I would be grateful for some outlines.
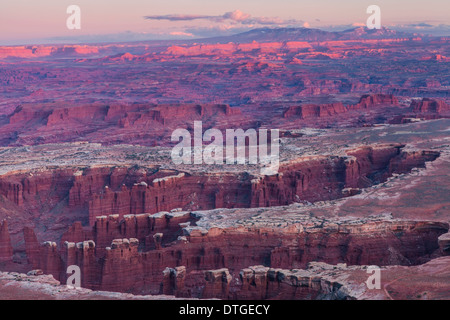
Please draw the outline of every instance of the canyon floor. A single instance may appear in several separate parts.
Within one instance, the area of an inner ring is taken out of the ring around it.
[[[339,33],[299,30],[256,31],[231,37],[172,43],[162,42],[92,45],[0,47],[0,299],[231,299],[341,300],[368,299],[450,299],[450,119],[449,76],[450,48],[448,38],[401,34],[384,29],[378,32],[361,29]],[[171,157],[174,144],[170,136],[177,127],[193,131],[194,121],[201,121],[204,129],[253,129],[257,131],[279,129],[279,139],[270,135],[269,141],[279,140],[279,167],[276,173],[267,174],[259,164],[175,164]],[[67,288],[68,266],[80,267],[82,289]],[[371,289],[367,282],[375,265],[380,270],[380,288]]]

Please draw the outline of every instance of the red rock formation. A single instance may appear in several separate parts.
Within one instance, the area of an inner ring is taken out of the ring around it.
[[[174,283],[163,272],[167,267],[174,268],[181,265],[186,267],[185,284],[193,282],[187,278],[191,271],[196,278],[196,271],[229,268],[230,274],[248,266],[264,264],[273,268],[303,268],[311,261],[323,261],[329,263],[343,262],[354,265],[366,264],[385,265],[408,265],[418,263],[438,249],[437,237],[448,231],[448,225],[437,223],[406,221],[392,221],[376,220],[360,224],[333,224],[302,229],[304,224],[285,229],[254,228],[232,227],[224,229],[213,228],[208,231],[197,227],[186,227],[184,238],[146,251],[141,251],[139,239],[114,239],[109,247],[99,250],[93,241],[85,241],[77,244],[66,242],[62,253],[57,253],[55,244],[44,243],[41,253],[41,261],[44,272],[53,274],[57,279],[64,279],[67,266],[76,264],[82,269],[83,286],[96,289],[142,293],[160,293],[160,283],[166,284],[166,290],[173,291]],[[206,274],[206,284],[203,294],[209,297],[216,295],[227,297],[229,290],[230,278],[224,269]],[[183,280],[179,279],[179,289]],[[257,280],[245,280],[250,283]],[[258,275],[258,281],[263,282]]]
[[[389,172],[393,172],[401,174],[401,173],[405,173],[409,172],[413,168],[417,168],[424,167],[424,163],[423,160],[428,161],[433,161],[439,156],[439,152],[429,151],[413,151],[411,152],[403,152],[397,157],[391,160],[389,166]]]
[[[47,274],[51,274],[57,279],[61,279],[66,270],[64,266],[62,258],[58,250],[56,242],[47,241],[42,244],[40,248],[38,269],[42,269]]]
[[[306,157],[281,166],[278,175],[262,177],[252,180],[251,207],[272,206],[286,204],[303,200],[314,201],[334,199],[342,197],[342,190],[346,188],[364,188],[384,181],[395,172],[405,173],[415,167],[423,167],[426,161],[434,161],[440,154],[435,152],[401,152],[402,145],[386,145],[373,147],[363,147],[347,151],[348,157]]]
[[[352,107],[350,107],[351,109],[370,108],[377,105],[398,105],[398,99],[394,96],[390,94],[373,94],[371,95],[363,95],[360,100],[358,104]]]
[[[22,58],[32,58],[52,56],[61,56],[61,55],[65,57],[75,55],[97,54],[99,51],[98,47],[94,46],[82,45],[75,45],[53,46],[47,46],[41,45],[39,46],[22,46],[4,47],[0,47],[0,59],[11,57]]]
[[[256,176],[245,174],[212,174],[204,173],[193,175],[171,170],[160,170],[150,167],[146,169],[117,167],[90,168],[81,170],[73,168],[4,175],[0,177],[0,192],[18,218],[26,220],[27,214],[37,217],[48,214],[49,221],[70,225],[77,221],[82,221],[67,230],[63,228],[47,230],[43,238],[43,228],[34,229],[39,240],[58,239],[66,232],[62,240],[72,242],[93,240],[102,248],[118,238],[139,238],[145,247],[151,248],[155,245],[153,233],[163,233],[163,243],[170,242],[177,238],[175,234],[179,224],[192,221],[181,213],[174,212],[149,219],[148,215],[177,208],[185,210],[204,210],[218,208],[242,208],[284,205],[296,202],[329,200],[343,197],[343,190],[347,188],[364,188],[384,181],[395,172],[405,173],[415,167],[423,167],[426,161],[433,161],[440,153],[427,151],[401,152],[402,144],[361,147],[347,151],[348,156],[314,156],[301,158],[281,166],[277,176]],[[84,228],[88,225],[95,226],[94,232]],[[112,219],[106,217],[118,215]],[[124,218],[125,222],[119,223]]]
[[[30,122],[33,121],[45,119],[50,115],[50,111],[44,110],[38,110],[30,108],[28,108],[25,106],[20,105],[15,108],[15,109],[13,113],[9,116],[9,123],[15,125],[13,124],[18,124],[22,125]]]
[[[267,293],[269,280],[268,273],[270,268],[261,265],[242,269],[239,274],[240,279],[242,284],[237,298],[245,300],[262,300],[267,298]],[[270,279],[273,281],[274,279]]]
[[[109,106],[97,105],[93,105],[85,106],[81,105],[68,108],[61,108],[53,109],[48,116],[46,125],[47,127],[58,126],[58,127],[65,126],[76,126],[77,122],[79,127],[83,122],[91,123],[98,121],[103,121],[107,114]]]
[[[225,104],[114,104],[108,105],[98,102],[78,103],[69,107],[62,103],[27,104],[19,105],[8,117],[10,122],[0,129],[0,138],[10,141],[11,131],[21,136],[20,142],[26,144],[38,144],[71,141],[97,141],[109,144],[127,143],[132,142],[151,146],[156,144],[169,145],[171,133],[178,128],[190,128],[195,120],[202,121],[205,127],[229,128],[223,122],[228,119],[238,125],[248,126],[250,122],[248,116],[242,115],[240,110]],[[57,130],[59,134],[54,134]]]
[[[73,174],[73,169],[63,169],[59,170],[52,170],[37,172],[35,176],[31,173],[15,173],[3,175],[0,180],[0,192],[4,197],[18,206],[27,206],[34,207],[51,206],[58,202],[60,199],[66,196],[72,184]],[[39,198],[47,200],[41,201],[38,200],[36,196],[40,196]]]
[[[93,228],[83,228],[79,222],[74,223],[62,237],[62,241],[75,242],[81,242],[89,239],[93,239],[97,245],[99,252],[110,244],[114,239],[129,238],[138,238],[142,243],[142,248],[146,250],[161,248],[161,245],[174,241],[180,234],[180,225],[189,225],[194,219],[191,217],[189,212],[161,212],[154,214],[148,214],[126,215],[121,218],[119,215],[100,216],[96,218]]]
[[[346,265],[340,264],[334,266],[321,263],[311,263],[306,270],[288,270],[276,268],[270,268],[262,266],[253,266],[241,270],[240,275],[242,286],[236,290],[232,298],[242,300],[263,300],[267,299],[284,300],[315,300],[319,299],[330,300],[355,300],[356,289],[354,293],[347,287],[345,287],[346,281],[338,279],[342,271],[346,271]],[[333,275],[338,276],[333,279]]]
[[[203,290],[202,294],[202,298],[206,299],[211,298],[227,299],[229,294],[230,285],[232,278],[230,274],[228,269],[224,268],[222,269],[205,271],[205,278],[206,284]]]
[[[101,280],[100,287],[110,291],[122,291],[125,287],[125,291],[129,292],[142,290],[145,286],[144,275],[148,272],[145,268],[145,257],[138,253],[139,240],[135,239],[116,239],[111,244],[111,246],[106,248],[106,255],[103,262],[101,271],[92,275]],[[158,270],[161,275],[163,270]]]
[[[61,256],[61,270],[59,274],[54,274],[55,278],[59,279],[64,283],[67,279],[66,271],[69,266],[79,266],[81,273],[81,287],[92,287],[92,288],[100,286],[98,274],[102,272],[95,253],[95,243],[91,240],[89,241],[84,241],[76,243],[66,241],[64,244]]]
[[[439,114],[448,111],[450,111],[450,106],[443,102],[445,101],[426,98],[425,98],[420,101],[416,100],[412,101],[410,106],[411,110],[415,113],[434,113]]]
[[[154,109],[154,119],[164,124],[175,119],[179,119],[190,120],[209,119],[214,116],[224,116],[237,115],[241,114],[241,110],[232,108],[228,105],[210,105],[206,106],[200,105],[185,105],[183,106],[159,106]]]
[[[348,266],[344,264],[333,265],[317,262],[310,263],[306,270],[270,268],[262,266],[251,266],[240,271],[241,277],[234,277],[232,290],[227,298],[235,299],[305,300],[389,300],[428,300],[447,299],[449,294],[447,285],[450,257],[441,257],[419,266],[410,267],[396,266],[381,269],[382,275],[382,282],[386,286],[382,289],[369,289],[365,282],[368,276],[367,266]],[[38,269],[26,274],[0,272],[0,295],[5,299],[34,300],[38,299],[59,300],[94,300],[103,299],[114,300],[173,299],[173,296],[135,296],[125,293],[97,292],[82,288],[74,290],[57,281],[50,275],[42,275]],[[172,270],[185,268],[179,267]]]
[[[8,224],[6,220],[4,221],[0,221],[0,262],[10,261],[12,260],[13,252],[10,236],[8,228]]]
[[[399,104],[397,98],[392,95],[378,94],[374,94],[370,95],[363,95],[357,104],[345,106],[341,103],[323,104],[318,105],[312,104],[307,104],[299,106],[291,106],[283,114],[284,118],[293,118],[308,119],[329,117],[345,113],[351,110],[369,109],[381,105],[392,105],[396,106]]]
[[[122,186],[118,191],[111,191],[111,188],[106,189],[104,193],[98,194],[94,194],[89,204],[89,219],[92,226],[97,216],[113,214],[117,214],[121,217],[126,214],[156,213],[162,211],[168,211],[174,208],[181,208],[210,209],[218,207],[244,207],[248,206],[248,195],[250,192],[250,182],[244,183],[239,177],[230,174],[216,175],[191,176],[180,172],[180,174],[154,179],[149,178],[145,184],[141,183],[136,184],[129,188]],[[224,181],[219,185],[218,180]]]
[[[34,269],[36,269],[39,265],[40,267],[40,259],[41,247],[39,243],[38,242],[37,238],[33,229],[26,226],[23,230],[24,237],[26,250],[26,254],[28,262],[32,267]]]
[[[162,54],[172,55],[176,57],[185,56],[214,55],[229,56],[233,54],[252,53],[275,53],[281,50],[288,52],[297,52],[297,50],[311,48],[311,46],[308,42],[298,41],[289,41],[285,42],[273,42],[263,43],[255,42],[234,44],[236,43],[218,44],[211,44],[188,46],[171,46]]]
[[[332,103],[334,104],[314,105],[311,104],[299,106],[292,106],[287,109],[284,114],[284,118],[298,117],[302,119],[315,118],[325,117],[330,116],[341,113],[345,113],[347,110],[342,103]]]
[[[180,297],[189,297],[188,292],[185,292],[186,267],[180,266],[181,267],[170,268],[166,268],[163,272],[164,276],[162,286],[162,294],[167,295],[172,295]]]

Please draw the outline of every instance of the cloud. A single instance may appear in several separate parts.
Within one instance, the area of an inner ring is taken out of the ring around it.
[[[194,37],[194,34],[186,32],[177,31],[175,32],[170,32],[170,35],[175,36],[193,37]]]
[[[155,15],[145,16],[144,18],[148,20],[157,20],[180,21],[207,20],[214,22],[223,22],[230,21],[246,25],[279,25],[296,24],[300,24],[304,22],[293,19],[289,20],[284,20],[279,18],[273,17],[253,17],[249,14],[243,12],[239,10],[234,10],[236,11],[226,13],[222,15],[213,16],[207,15],[184,15],[180,14],[162,15]]]
[[[178,36],[193,37],[198,37],[202,38],[207,37],[225,36],[248,31],[252,29],[264,27],[301,27],[310,28],[310,23],[301,20],[291,19],[283,19],[276,17],[255,17],[239,10],[236,10],[231,12],[227,12],[221,15],[208,15],[186,14],[178,14],[158,15],[144,16],[144,19],[151,20],[164,20],[174,22],[178,22],[183,21],[187,22],[194,21],[207,21],[208,25],[201,23],[194,25],[183,26],[179,31]]]
[[[194,15],[188,15],[175,14],[171,15],[161,15],[145,16],[144,18],[148,20],[158,20],[179,21],[190,21],[194,20],[207,19],[207,20],[212,19],[219,18],[216,16]]]
[[[251,15],[249,14],[243,13],[243,12],[239,10],[234,10],[236,11],[225,13],[223,16],[224,19],[228,19],[239,22],[243,22],[251,18]]]

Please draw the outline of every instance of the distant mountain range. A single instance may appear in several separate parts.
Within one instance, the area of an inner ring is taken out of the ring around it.
[[[342,40],[375,39],[408,38],[419,36],[417,33],[411,33],[401,32],[390,29],[384,27],[380,29],[369,29],[366,27],[358,27],[347,30],[334,32],[310,28],[260,28],[230,36],[218,37],[197,40],[197,42],[218,42],[222,43],[231,42],[239,42],[246,43],[254,41],[259,42],[272,42],[295,41],[319,41]]]

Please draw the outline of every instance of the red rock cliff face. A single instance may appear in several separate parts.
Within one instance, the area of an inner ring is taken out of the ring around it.
[[[240,208],[277,206],[302,201],[316,201],[340,198],[344,188],[363,188],[385,181],[393,172],[405,173],[415,167],[423,167],[426,161],[432,161],[438,157],[439,153],[426,151],[408,152],[401,151],[402,145],[382,145],[355,149],[347,151],[348,156],[314,156],[301,158],[281,166],[278,174],[274,176],[254,176],[246,174],[203,174],[193,175],[173,170],[160,170],[156,167],[143,168],[111,167],[78,169],[72,168],[36,172],[5,175],[0,178],[0,194],[11,203],[18,216],[30,214],[37,219],[44,213],[50,213],[52,218],[68,225],[80,220],[84,225],[94,225],[98,216],[117,215],[121,218],[127,215],[154,213],[180,208],[184,210],[204,210],[218,208]],[[37,235],[40,240],[40,229],[36,229]],[[55,239],[62,234],[57,235],[55,230]]]
[[[61,126],[74,125],[78,122],[86,122],[101,121],[105,120],[109,107],[110,106],[92,105],[87,106],[82,106],[67,108],[60,108],[52,110],[47,119],[47,127],[56,126]]]
[[[239,275],[233,274],[226,268],[205,271],[203,281],[197,279],[199,290],[193,294],[190,284],[191,275],[186,276],[186,268],[183,266],[175,268],[168,268],[164,269],[163,293],[183,297],[198,296],[202,298],[209,298],[239,300],[264,300],[268,299],[287,300],[352,300],[356,298],[350,294],[350,290],[344,286],[338,279],[318,274],[317,271],[327,271],[335,275],[337,268],[341,270],[347,268],[346,264],[332,265],[314,262],[308,265],[308,270],[286,270],[278,268],[271,268],[261,265],[248,267],[240,270]],[[317,273],[310,272],[314,269]]]
[[[363,188],[383,181],[395,171],[386,170],[391,162],[400,157],[402,153],[401,149],[404,145],[391,145],[393,146],[362,147],[349,151],[347,154],[352,157],[347,160],[349,169],[346,173],[347,187],[354,188]]]
[[[176,119],[182,119],[185,121],[203,120],[206,122],[218,116],[225,116],[240,115],[241,113],[239,109],[234,109],[227,105],[188,105],[152,105],[148,106],[144,105],[113,105],[109,106],[105,121],[118,123],[120,126],[125,128],[131,126],[137,127],[151,124],[155,122],[155,121],[163,125],[167,125],[176,122],[180,123],[182,122]]]
[[[97,245],[97,251],[110,245],[114,239],[129,238],[136,238],[141,240],[141,250],[150,250],[175,240],[182,235],[180,224],[188,226],[196,220],[191,217],[190,212],[182,211],[174,212],[161,212],[154,214],[147,214],[127,215],[122,218],[117,215],[101,216],[97,217],[93,228],[83,228],[79,222],[74,223],[62,237],[61,241],[75,242],[75,243],[93,239]]]
[[[41,267],[44,271],[64,280],[66,276],[64,271],[68,265],[77,265],[82,269],[83,285],[89,288],[116,291],[130,291],[136,293],[158,293],[165,280],[163,271],[168,267],[186,266],[186,273],[196,277],[197,271],[228,268],[232,274],[250,265],[262,265],[274,268],[304,268],[309,261],[321,261],[334,264],[343,262],[354,265],[364,264],[387,265],[408,265],[420,262],[423,258],[439,249],[437,238],[448,231],[448,225],[437,223],[403,221],[399,222],[373,221],[365,224],[328,226],[323,228],[305,228],[301,225],[295,225],[282,232],[271,229],[248,228],[204,229],[194,227],[185,229],[184,237],[146,251],[142,249],[142,241],[155,234],[151,231],[140,239],[134,238],[113,240],[109,246],[100,250],[92,240],[76,243],[66,242],[63,249],[57,253],[53,244],[44,243],[41,253]],[[210,275],[210,284],[205,293],[209,298],[215,292],[227,290],[226,283],[219,281],[215,275]]]
[[[25,124],[30,122],[31,121],[42,120],[47,118],[50,114],[50,112],[45,110],[37,110],[29,108],[22,106],[18,106],[14,111],[9,117],[9,123],[12,124]]]
[[[364,188],[384,181],[394,172],[407,172],[415,167],[423,167],[426,161],[434,161],[440,154],[436,152],[413,152],[409,153],[401,151],[402,145],[387,145],[374,147],[364,147],[348,151],[346,157],[309,157],[281,166],[279,175],[256,178],[252,180],[251,207],[265,207],[288,204],[302,200],[313,201],[336,199],[342,197],[342,189],[347,188]]]
[[[176,119],[183,119],[187,120],[192,119],[207,119],[219,115],[227,116],[234,115],[240,115],[241,111],[238,109],[234,109],[227,105],[213,105],[209,106],[195,105],[189,105],[185,106],[180,106],[176,108],[168,106],[159,106],[155,108],[155,114],[154,118],[164,124],[171,120]]]
[[[398,105],[398,100],[395,96],[388,94],[374,94],[372,95],[363,95],[360,100],[358,104],[353,107],[354,109],[365,108],[369,108],[374,106],[383,104],[388,105]]]
[[[420,101],[416,100],[412,100],[410,107],[414,113],[434,113],[439,114],[441,113],[450,111],[450,106],[447,105],[444,101],[431,99],[427,98],[425,98]]]
[[[361,148],[349,151],[347,157],[328,157],[324,156],[304,158],[281,167],[279,175],[262,177],[242,177],[229,174],[220,177],[214,174],[207,174],[199,176],[193,176],[183,173],[152,180],[148,178],[143,182],[135,184],[130,187],[123,186],[118,189],[108,188],[103,191],[94,192],[89,203],[89,221],[92,226],[97,216],[117,214],[121,217],[127,214],[153,213],[161,211],[168,211],[174,208],[192,209],[196,210],[200,209],[252,207],[284,205],[302,200],[313,201],[335,199],[341,197],[343,188],[363,188],[384,181],[397,169],[406,172],[414,167],[423,166],[426,161],[434,160],[439,153],[425,153],[414,155],[408,155],[401,152],[402,145],[387,145],[383,146]],[[79,186],[93,185],[80,182]]]
[[[341,103],[323,104],[319,105],[309,104],[298,106],[291,106],[283,114],[284,118],[297,118],[304,119],[323,118],[345,113],[351,110],[369,109],[381,105],[392,105],[396,106],[399,105],[398,100],[395,96],[382,94],[373,94],[371,95],[363,95],[357,104],[345,106]]]
[[[0,221],[0,262],[11,261],[12,259],[13,251],[12,249],[10,236],[8,228],[8,224],[6,220],[4,221]]]
[[[153,213],[161,211],[167,211],[176,208],[206,209],[240,207],[248,207],[249,203],[250,189],[250,182],[241,179],[234,175],[216,175],[192,176],[188,174],[180,173],[181,174],[154,179],[144,183],[138,183],[130,187],[122,186],[118,191],[112,191],[111,188],[106,189],[103,193],[95,195],[89,203],[89,217],[91,225],[94,223],[95,217],[103,215],[116,214],[120,216],[128,214]]]
[[[302,200],[315,201],[322,199],[331,199],[338,196],[340,190],[344,188],[345,184],[345,178],[346,166],[343,158],[337,157],[309,157],[280,168],[280,173],[275,176],[262,177],[257,179],[252,180],[252,207],[265,207],[272,206],[276,203],[283,205]]]
[[[332,103],[334,104],[317,105],[307,104],[309,105],[296,106],[292,106],[287,109],[284,114],[284,118],[298,117],[302,119],[314,118],[331,116],[336,114],[345,113],[347,110],[345,106],[341,103]]]
[[[341,283],[312,274],[308,271],[300,270],[285,270],[277,268],[270,268],[262,266],[251,266],[240,271],[239,276],[241,282],[241,286],[235,289],[228,297],[234,300],[263,300],[267,299],[288,300],[315,300],[319,299],[328,300],[352,300],[355,298],[349,295],[349,290],[343,287]],[[312,263],[311,268],[325,266],[327,264],[320,263]],[[331,266],[330,264],[329,268],[337,268],[341,266]]]
[[[36,269],[40,264],[40,257],[41,247],[38,241],[34,231],[32,228],[26,227],[23,230],[25,245],[26,249],[27,261],[30,266],[34,269]]]
[[[63,169],[61,170],[51,170],[39,172],[35,174],[31,173],[15,173],[4,175],[0,178],[0,194],[17,205],[32,208],[38,208],[45,210],[59,202],[62,198],[66,197],[72,184],[74,170],[70,169]],[[44,202],[38,199],[46,199]]]
[[[170,135],[177,128],[191,128],[194,121],[202,121],[205,127],[228,128],[230,122],[239,127],[248,127],[252,120],[241,114],[241,110],[224,104],[164,104],[160,105],[150,104],[115,104],[107,105],[96,102],[88,104],[81,103],[68,107],[62,103],[25,104],[17,107],[9,116],[9,122],[0,129],[0,141],[15,145],[20,144],[33,145],[47,143],[82,141],[99,142],[106,144],[128,143],[148,145],[170,145]],[[16,139],[12,138],[11,133],[15,133]]]
[[[427,151],[413,151],[411,152],[403,152],[397,157],[391,160],[389,164],[389,172],[404,173],[410,172],[411,168],[418,167],[416,168],[423,167],[423,160],[428,161],[433,161],[439,156],[439,152]]]
[[[61,55],[67,57],[68,55],[72,56],[88,54],[94,54],[99,52],[99,48],[95,46],[79,45],[52,46],[38,45],[40,46],[22,46],[4,47],[0,48],[0,58],[12,57],[31,58],[53,56]]]

